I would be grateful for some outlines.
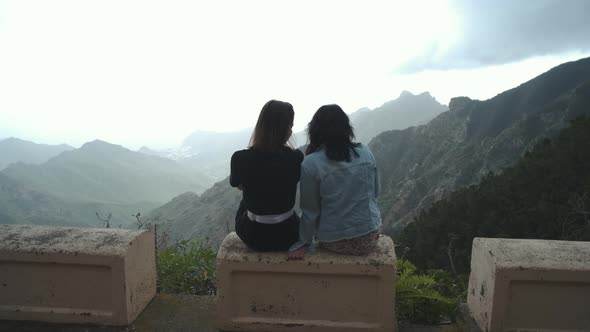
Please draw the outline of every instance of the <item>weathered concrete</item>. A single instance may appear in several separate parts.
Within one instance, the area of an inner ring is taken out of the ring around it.
[[[343,332],[352,331],[393,331],[395,318],[395,267],[396,259],[392,240],[385,236],[380,236],[378,252],[365,256],[351,256],[334,254],[322,251],[306,255],[304,261],[286,261],[287,254],[283,252],[271,253],[259,253],[249,250],[234,233],[230,233],[223,242],[217,255],[218,317],[219,325],[222,330],[237,331],[335,331]]]
[[[154,298],[131,325],[122,327],[89,325],[90,324],[62,324],[26,321],[0,321],[0,332],[130,332],[134,331],[143,332],[218,332],[215,321],[216,313],[215,296],[201,296],[157,294]],[[434,325],[418,325],[400,321],[398,328],[398,332],[482,332],[478,330],[466,329],[456,324]]]
[[[28,321],[0,321],[0,332],[117,332],[130,332],[134,331],[143,332],[218,332],[215,323],[215,296],[201,296],[157,294],[154,298],[131,325],[125,326],[104,326],[85,324],[64,324]]]
[[[467,303],[462,303],[458,306],[455,318],[458,331],[469,332],[482,332],[481,328],[478,325],[471,315]]]
[[[90,323],[112,325],[126,325],[132,322],[154,296],[156,287],[154,232],[108,229],[72,228],[22,225],[0,225],[0,320],[27,320],[69,323]]]
[[[505,331],[590,331],[590,242],[502,239],[476,238],[473,243],[468,299],[469,310],[481,329],[486,332]]]

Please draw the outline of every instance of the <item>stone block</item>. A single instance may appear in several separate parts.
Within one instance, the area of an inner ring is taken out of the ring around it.
[[[312,254],[308,253],[303,261],[287,261],[287,252],[260,253],[249,250],[234,232],[224,239],[217,256],[217,311],[219,328],[225,331],[337,331],[341,332],[364,331],[393,331],[395,319],[395,294],[396,260],[393,242],[389,237],[381,236],[379,240],[379,251],[365,256],[349,256],[320,251]]]
[[[22,225],[0,225],[0,320],[25,320],[64,323],[83,323],[113,325],[129,325],[156,294],[156,281],[154,235],[152,231],[135,231],[116,229],[71,228]]]
[[[470,278],[468,292],[468,304],[470,312],[482,331],[488,332],[501,331],[590,331],[590,242],[508,239],[475,238],[473,242]]]

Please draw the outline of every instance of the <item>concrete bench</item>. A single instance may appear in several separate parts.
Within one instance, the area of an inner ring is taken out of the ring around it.
[[[354,256],[340,255],[321,251],[316,253],[306,255],[304,261],[286,261],[286,252],[260,253],[249,250],[234,232],[224,239],[217,256],[217,310],[219,328],[226,331],[335,331],[343,332],[352,331],[393,331],[395,318],[395,294],[396,260],[393,242],[389,237],[380,236],[378,252],[365,256]]]
[[[27,320],[66,323],[85,323],[111,325],[126,325],[131,323],[155,295],[156,287],[154,232],[107,229],[71,228],[19,225],[0,225],[0,320]]]
[[[590,331],[590,242],[506,239],[475,238],[473,242],[471,265],[471,272],[468,291],[468,306],[472,316],[484,332],[505,331]]]

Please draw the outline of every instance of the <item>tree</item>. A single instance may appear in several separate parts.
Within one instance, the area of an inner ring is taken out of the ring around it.
[[[112,217],[112,213],[109,213],[107,217],[106,218],[102,218],[99,214],[98,212],[95,212],[96,215],[99,220],[105,223],[105,228],[110,228],[110,221]]]

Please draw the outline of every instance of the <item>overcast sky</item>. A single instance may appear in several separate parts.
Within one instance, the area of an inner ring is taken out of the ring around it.
[[[445,105],[452,97],[463,95],[478,99],[486,99],[515,86],[561,63],[590,56],[590,1],[583,0],[373,1],[281,1],[277,0],[195,1],[0,1],[0,137],[15,136],[40,142],[79,144],[97,138],[134,148],[144,145],[159,147],[177,145],[193,130],[231,131],[253,126],[262,105],[271,98],[292,102],[296,111],[295,130],[302,130],[320,104],[338,103],[349,113],[366,106],[373,108],[397,97],[403,89],[416,93],[428,91]]]

